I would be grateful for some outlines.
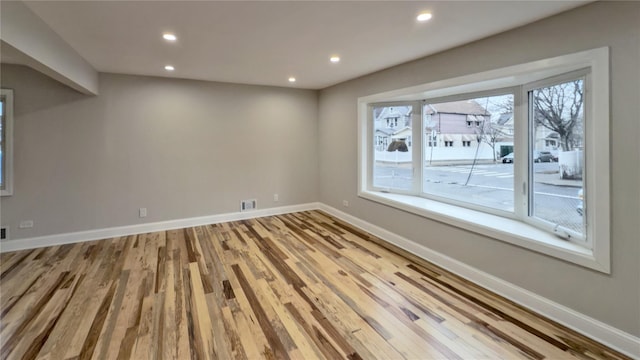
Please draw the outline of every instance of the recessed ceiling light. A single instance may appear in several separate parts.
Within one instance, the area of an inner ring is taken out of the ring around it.
[[[423,22],[430,20],[432,18],[432,14],[430,13],[422,13],[418,15],[417,18],[418,21]]]
[[[173,71],[175,70],[174,66],[170,65],[167,65],[163,68],[168,71]]]
[[[340,57],[338,56],[334,56],[330,57],[330,62],[334,63],[338,63],[340,61]]]
[[[296,82],[296,78],[294,77],[290,77],[289,76],[288,81],[292,83]]]
[[[176,35],[171,33],[164,33],[163,36],[164,39],[168,41],[176,41],[177,39]]]

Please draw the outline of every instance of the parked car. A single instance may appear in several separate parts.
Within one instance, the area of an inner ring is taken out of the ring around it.
[[[534,151],[534,162],[550,162],[557,161],[556,157],[550,152],[548,151]]]
[[[536,151],[538,150],[534,151],[534,155],[533,159],[535,163],[542,162],[554,162],[558,161],[558,158],[548,151]],[[514,153],[510,153],[502,157],[502,163],[513,163],[514,161]]]
[[[583,189],[581,188],[578,193],[579,201],[578,206],[577,204],[576,210],[580,216],[583,216],[584,211],[583,206]]]

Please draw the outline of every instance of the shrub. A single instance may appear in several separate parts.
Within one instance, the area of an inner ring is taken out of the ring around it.
[[[387,149],[388,152],[400,151],[401,152],[408,152],[408,147],[405,142],[405,141],[401,139],[399,140],[395,140],[391,142]]]

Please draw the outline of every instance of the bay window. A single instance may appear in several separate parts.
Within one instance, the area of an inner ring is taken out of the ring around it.
[[[365,97],[359,99],[359,196],[601,271],[609,272],[609,148],[608,49],[604,48],[514,66]],[[392,127],[384,120],[390,116],[406,119]],[[380,146],[381,138],[387,139],[384,146]],[[437,146],[437,139],[442,139],[442,146]]]

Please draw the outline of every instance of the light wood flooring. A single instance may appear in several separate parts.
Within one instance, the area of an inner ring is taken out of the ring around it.
[[[396,249],[381,247],[382,241],[321,212],[313,211],[277,216],[7,253],[0,256],[0,359],[340,359],[626,359],[625,356],[532,313],[435,266]]]

